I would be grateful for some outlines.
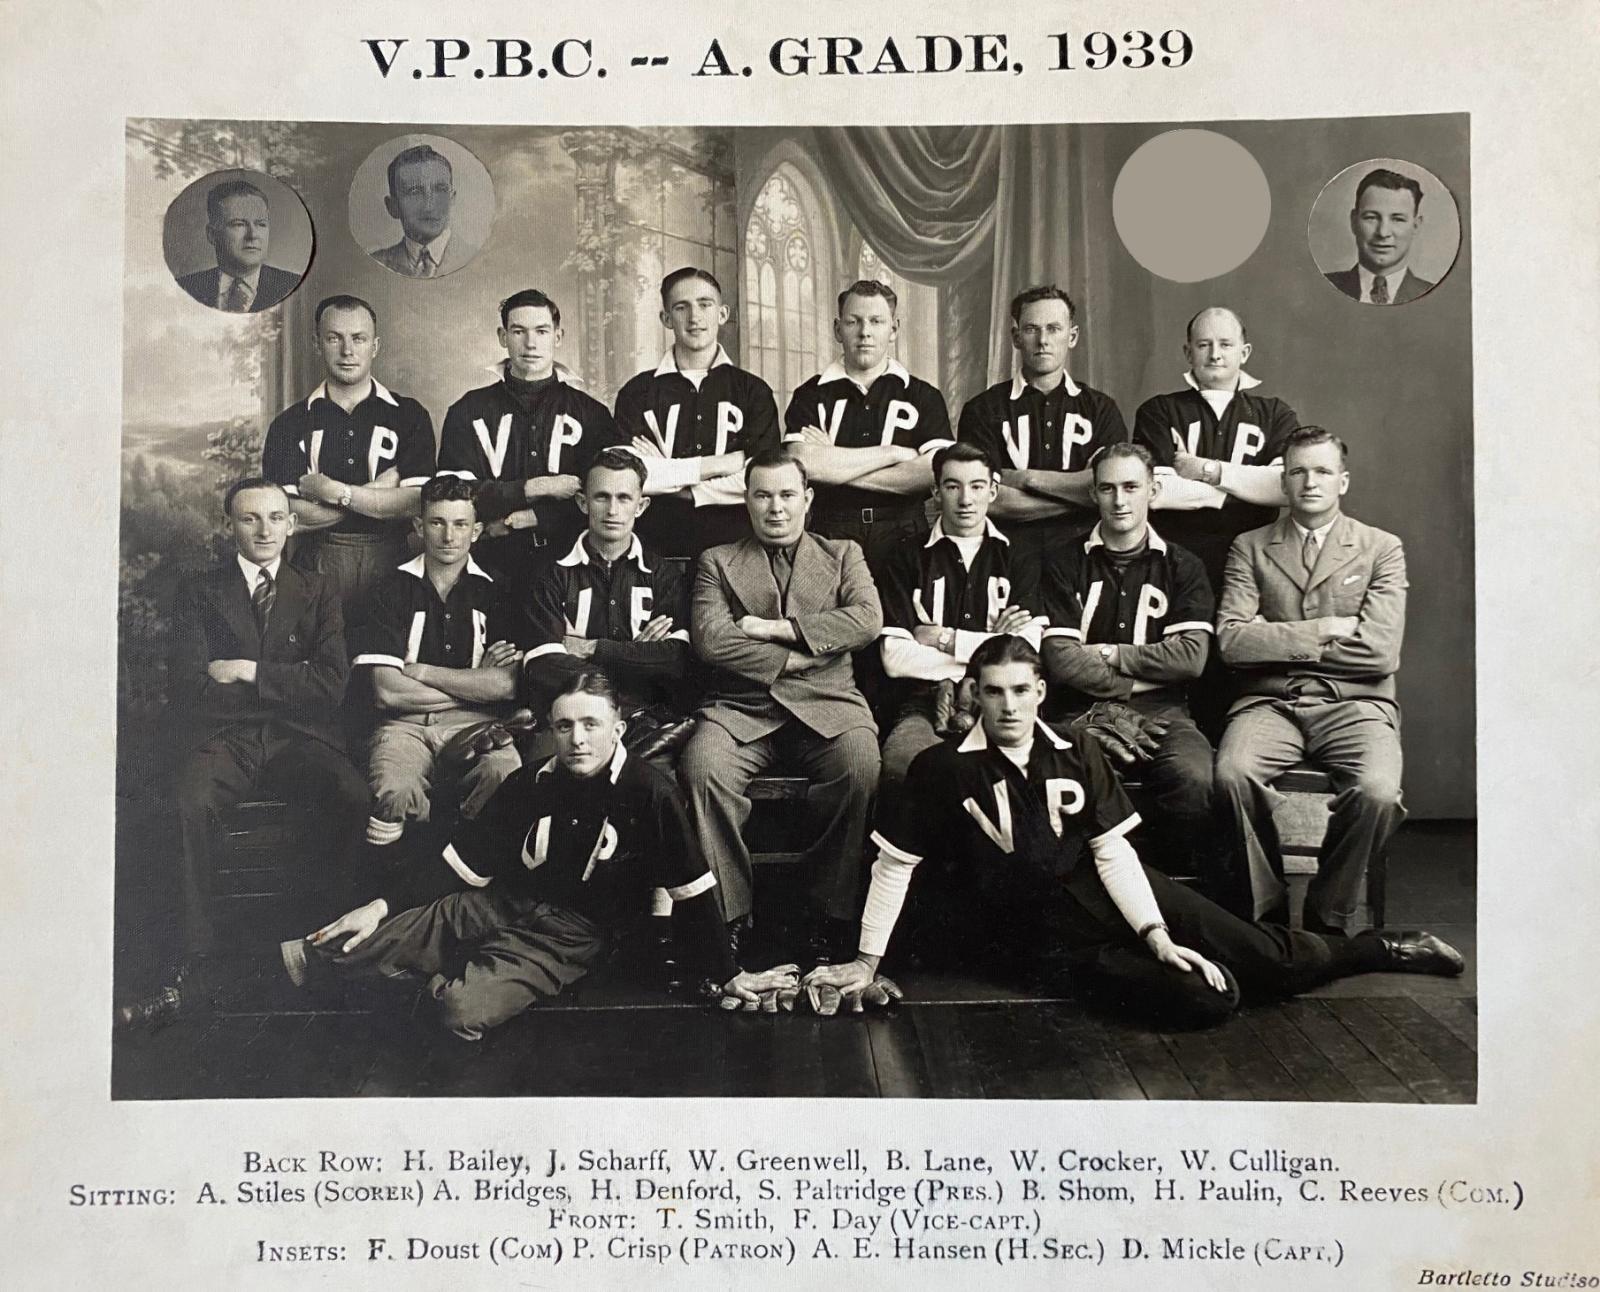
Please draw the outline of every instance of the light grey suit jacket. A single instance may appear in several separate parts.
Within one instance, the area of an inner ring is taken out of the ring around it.
[[[706,550],[699,560],[692,600],[691,640],[697,655],[715,669],[700,716],[720,724],[740,743],[751,742],[779,728],[792,716],[826,739],[858,727],[877,731],[872,715],[854,680],[851,653],[875,643],[883,628],[880,597],[856,542],[822,538],[806,532],[797,546],[786,606],[782,606],[766,550],[754,537]],[[749,638],[736,625],[746,613],[769,619],[793,619],[815,663],[799,671],[783,672],[791,648]]]
[[[1403,546],[1396,536],[1341,515],[1321,545],[1314,570],[1307,576],[1300,559],[1301,537],[1287,514],[1274,524],[1238,535],[1229,552],[1218,613],[1217,634],[1223,660],[1239,672],[1242,694],[1233,711],[1290,693],[1293,678],[1324,678],[1336,698],[1393,701],[1404,627],[1407,580]],[[1360,624],[1355,635],[1320,644],[1316,620],[1326,616],[1356,616]]]
[[[442,259],[437,267],[435,276],[445,276],[462,267],[475,256],[480,248],[453,230]],[[394,245],[370,250],[368,254],[387,269],[404,276],[413,277],[412,266],[406,250],[404,236]]]

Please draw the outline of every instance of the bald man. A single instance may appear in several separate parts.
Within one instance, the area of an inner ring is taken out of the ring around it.
[[[1174,513],[1161,521],[1162,534],[1200,557],[1215,592],[1221,592],[1223,570],[1232,541],[1238,534],[1272,523],[1281,504],[1281,460],[1284,441],[1299,424],[1295,410],[1282,400],[1254,393],[1261,382],[1243,369],[1253,352],[1242,317],[1230,308],[1215,305],[1202,310],[1189,321],[1183,351],[1186,363],[1183,389],[1149,398],[1137,410],[1132,439],[1148,448],[1160,476],[1166,469],[1189,487],[1164,488],[1161,506]]]

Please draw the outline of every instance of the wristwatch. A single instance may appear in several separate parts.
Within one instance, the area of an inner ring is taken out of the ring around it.
[[[1111,644],[1102,644],[1099,649],[1100,656],[1104,662],[1109,663],[1115,653],[1115,646]]]
[[[953,652],[956,633],[954,628],[946,626],[941,629],[938,640],[938,649],[947,653]]]
[[[336,505],[341,508],[348,508],[351,502],[353,495],[352,487],[348,484],[344,484],[342,488]]]

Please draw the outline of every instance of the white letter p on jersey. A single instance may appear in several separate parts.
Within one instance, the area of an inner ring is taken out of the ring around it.
[[[547,467],[550,475],[561,475],[560,465],[561,451],[564,446],[574,446],[581,442],[583,434],[583,427],[576,419],[567,414],[558,414],[552,425]]]

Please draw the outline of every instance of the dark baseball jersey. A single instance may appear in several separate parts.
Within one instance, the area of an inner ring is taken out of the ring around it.
[[[538,516],[538,527],[480,541],[480,555],[497,575],[517,565],[526,570],[534,547],[565,549],[584,528],[584,517],[571,499],[526,501],[517,486],[529,479],[562,475],[583,476],[596,453],[621,442],[610,410],[577,387],[565,370],[558,367],[553,378],[532,388],[525,398],[509,389],[503,363],[498,381],[466,393],[449,408],[440,434],[439,470],[483,482],[504,482],[507,488],[487,490],[480,499],[479,519],[490,520],[530,507]]]
[[[893,360],[865,392],[849,377],[840,361],[807,380],[796,390],[785,413],[783,441],[799,443],[806,427],[819,427],[837,447],[852,448],[900,445],[928,453],[953,439],[942,393],[929,383],[911,375],[898,360]],[[847,485],[817,485],[816,493],[818,509],[836,511],[903,506],[921,508],[922,499],[900,499]]]
[[[352,630],[353,665],[402,667],[411,662],[454,668],[477,668],[488,645],[499,640],[517,641],[515,622],[495,582],[470,556],[446,599],[441,599],[425,568],[425,558],[421,555],[399,566],[378,586],[364,622]]]
[[[496,882],[517,897],[545,902],[573,911],[609,931],[650,910],[653,889],[663,888],[674,903],[680,931],[706,974],[723,983],[736,973],[716,904],[715,881],[697,847],[677,784],[659,770],[630,756],[619,741],[609,766],[589,778],[570,775],[553,757],[536,769],[525,765],[508,776],[475,819],[460,821],[442,855],[458,883],[480,888]],[[396,883],[393,895],[385,895],[392,911],[419,904],[418,894],[437,888],[443,875],[432,873]]]
[[[608,564],[592,551],[586,534],[575,542],[570,551],[545,570],[533,585],[529,607],[529,639],[524,661],[527,679],[537,688],[550,693],[584,663],[566,652],[562,640],[569,635],[597,642],[593,661],[609,670],[628,699],[642,703],[673,698],[688,662],[689,582],[680,563],[647,558],[637,534],[628,553]],[[665,641],[638,642],[639,633],[653,618],[665,615],[674,623]]]
[[[262,476],[284,487],[291,497],[298,497],[298,482],[303,475],[319,473],[349,485],[368,485],[391,467],[398,471],[401,486],[419,486],[434,474],[435,450],[432,421],[419,401],[392,393],[374,378],[370,393],[348,413],[328,396],[324,381],[307,398],[284,409],[270,424],[262,451]],[[380,519],[349,512],[327,532],[374,534],[392,530],[398,519]]]
[[[1076,743],[1040,722],[1036,726],[1025,772],[989,742],[981,722],[957,745],[943,744],[929,748],[912,761],[899,805],[873,835],[874,843],[892,857],[911,864],[931,860],[938,875],[960,896],[983,902],[1016,903],[1044,897],[1075,871],[1093,841],[1124,835],[1140,823],[1138,814],[1093,742]]]
[[[942,523],[936,521],[925,544],[902,546],[888,564],[880,588],[884,619],[883,636],[909,638],[917,625],[930,625],[977,633],[986,633],[991,622],[1008,606],[1020,606],[1040,617],[1037,567],[1030,561],[1014,559],[1010,540],[991,522],[986,522],[986,532],[969,568],[964,562],[956,542],[943,534]]]
[[[624,385],[617,397],[615,415],[619,436],[627,442],[640,435],[655,440],[668,458],[683,459],[743,452],[747,459],[780,443],[774,392],[761,378],[734,365],[720,345],[714,362],[697,384],[679,370],[670,348],[656,368],[638,373]],[[639,520],[640,531],[654,551],[672,555],[696,555],[706,546],[737,540],[749,530],[743,505],[696,507],[691,500],[668,494],[657,496]]]
[[[1281,460],[1284,442],[1299,423],[1294,410],[1283,401],[1250,393],[1260,382],[1241,372],[1238,386],[1220,418],[1200,392],[1191,373],[1185,373],[1186,388],[1150,398],[1136,412],[1133,439],[1148,448],[1157,466],[1171,467],[1178,450],[1200,457],[1240,465],[1265,466]],[[1200,556],[1215,589],[1220,588],[1221,574],[1232,539],[1240,533],[1274,522],[1277,509],[1254,505],[1229,497],[1222,507],[1168,512],[1162,520],[1169,537]]]

